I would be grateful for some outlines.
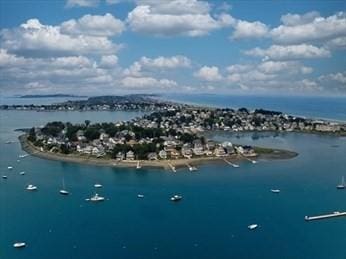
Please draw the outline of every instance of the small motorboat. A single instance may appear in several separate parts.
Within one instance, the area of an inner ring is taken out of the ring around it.
[[[251,160],[251,163],[256,164],[258,162],[255,160]]]
[[[175,195],[171,197],[170,200],[173,201],[180,201],[182,198],[183,197],[179,195]]]
[[[142,194],[138,194],[137,197],[140,198],[144,198],[144,195]]]
[[[25,175],[25,172],[23,171],[18,174],[22,175]]]
[[[26,188],[26,190],[31,191],[36,191],[38,189],[37,186],[35,186],[31,184],[29,184]]]
[[[273,193],[278,193],[276,194],[280,193],[280,190],[278,189],[271,189],[272,194]]]
[[[106,199],[104,197],[100,196],[96,193],[94,193],[96,194],[89,199],[89,200],[93,202],[96,202],[103,201]]]
[[[239,168],[240,166],[237,164],[233,164],[231,165],[235,168]]]
[[[191,166],[189,167],[189,171],[194,172],[192,171],[197,171],[197,167]]]
[[[16,242],[18,243],[14,243],[13,246],[15,248],[23,248],[27,245],[26,244],[25,242]]]
[[[345,186],[344,175],[341,180],[341,183],[335,187],[338,189],[345,189]]]
[[[94,187],[97,188],[102,188],[102,185],[100,184],[94,184]]]
[[[248,226],[249,231],[250,230],[253,230],[257,228],[259,226],[256,224],[252,224]]]
[[[14,168],[12,166],[8,166],[7,168],[8,170],[12,170]]]
[[[136,169],[141,169],[143,167],[141,166],[139,161],[137,161]]]
[[[7,175],[3,175],[2,177],[3,179],[7,179],[8,178]]]
[[[58,192],[62,195],[69,195],[69,192],[63,189],[62,189]]]

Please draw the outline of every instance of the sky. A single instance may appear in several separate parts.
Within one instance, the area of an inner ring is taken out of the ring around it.
[[[135,93],[206,93],[260,95],[312,95],[333,96],[346,95],[346,1],[322,0],[289,1],[249,0],[227,1],[219,0],[67,0],[0,0],[0,95],[7,96],[18,94],[45,94],[60,93],[86,95],[122,94]]]

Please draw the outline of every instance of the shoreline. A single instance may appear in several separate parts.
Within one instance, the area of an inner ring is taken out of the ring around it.
[[[172,170],[171,166],[177,169],[184,167],[215,163],[221,163],[225,164],[225,160],[232,162],[237,162],[252,159],[281,160],[295,158],[299,154],[292,151],[277,149],[263,148],[261,149],[270,150],[270,153],[267,152],[261,153],[254,157],[245,157],[238,154],[230,155],[223,157],[203,157],[187,159],[185,158],[178,159],[156,160],[152,161],[146,160],[140,160],[140,166],[147,168],[162,168],[168,170]],[[138,160],[132,160],[128,161],[124,160],[121,161],[114,159],[97,158],[93,156],[84,156],[73,154],[66,155],[59,153],[54,153],[47,151],[42,151],[27,140],[27,135],[23,134],[18,137],[22,149],[29,154],[40,158],[57,161],[75,163],[87,165],[130,168],[136,168]]]

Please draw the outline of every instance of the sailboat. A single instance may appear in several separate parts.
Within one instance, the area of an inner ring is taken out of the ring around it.
[[[341,184],[337,185],[336,188],[339,189],[345,189],[345,185],[344,176],[342,176]]]
[[[62,195],[69,195],[69,193],[66,189],[65,191],[65,184],[64,179],[63,177],[62,184],[63,189],[62,189],[58,192]]]

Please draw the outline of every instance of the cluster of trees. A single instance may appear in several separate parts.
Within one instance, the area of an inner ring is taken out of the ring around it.
[[[50,122],[45,125],[41,130],[45,135],[54,136],[52,137],[57,137],[65,127],[65,124],[59,121],[53,121],[55,122]]]

